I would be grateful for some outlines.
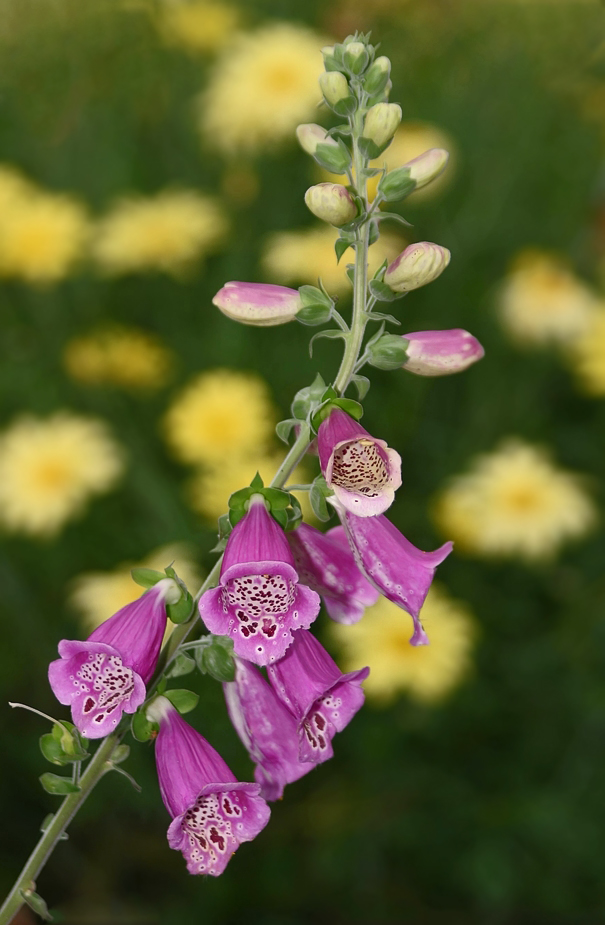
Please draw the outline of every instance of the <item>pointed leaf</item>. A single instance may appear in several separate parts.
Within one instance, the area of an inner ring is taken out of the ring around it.
[[[385,283],[376,279],[372,279],[369,283],[369,289],[372,296],[379,301],[386,301],[384,302],[394,301],[402,297],[404,293],[395,292]]]
[[[310,502],[315,515],[320,521],[325,522],[331,518],[333,511],[326,503],[326,496],[332,493],[328,488],[324,477],[320,475],[313,482],[310,492]]]
[[[70,779],[48,772],[40,776],[39,780],[46,792],[53,794],[64,795],[79,792],[81,788]]]
[[[53,918],[49,912],[46,902],[39,894],[31,890],[20,890],[20,894],[25,903],[39,916],[45,921],[53,922]]]
[[[392,315],[378,312],[371,311],[368,316],[370,321],[376,321],[383,320],[401,327],[401,321]]]
[[[336,241],[334,246],[337,260],[339,263],[343,255],[353,243],[348,237],[340,236]]]
[[[329,339],[346,338],[347,334],[339,329],[330,329],[328,330],[319,332],[312,337],[309,346],[309,355],[312,356],[313,344],[317,339],[324,338]]]
[[[390,212],[386,212],[381,210],[381,211],[376,212],[375,217],[376,221],[380,221],[388,219],[393,220],[407,227],[413,227],[412,223],[409,222],[398,213]]]
[[[199,695],[191,691],[184,689],[173,689],[164,691],[164,695],[178,711],[182,715],[187,713],[194,709],[199,701]]]
[[[259,472],[257,471],[255,475],[250,484],[250,487],[256,491],[264,487],[264,483],[261,477]]]
[[[195,669],[196,665],[195,660],[186,654],[184,653],[180,653],[172,663],[169,669],[166,673],[166,677],[169,678],[177,677],[189,674]]]
[[[279,439],[283,441],[285,444],[289,444],[289,436],[292,429],[296,423],[296,419],[287,419],[279,422],[276,427],[276,433]]]
[[[129,758],[130,752],[130,746],[126,744],[119,744],[114,750],[111,756],[110,760],[112,764],[116,765],[121,763]]]
[[[359,399],[361,402],[365,398],[369,390],[370,386],[370,381],[367,377],[359,375],[353,375],[351,381],[356,387]]]

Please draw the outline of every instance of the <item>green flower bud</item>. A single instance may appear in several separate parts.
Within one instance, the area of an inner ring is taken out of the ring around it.
[[[327,135],[327,130],[317,124],[310,123],[299,125],[296,129],[297,138],[304,151],[314,157],[318,144],[324,144],[338,149],[338,143]]]
[[[370,96],[374,96],[382,92],[389,81],[391,68],[391,62],[385,55],[377,58],[370,67],[364,79],[364,86],[366,91]]]
[[[402,110],[398,104],[384,103],[378,103],[368,110],[365,119],[362,137],[371,141],[382,151],[391,140],[402,119]]]
[[[439,276],[449,264],[451,255],[448,249],[429,242],[420,242],[409,246],[388,266],[384,276],[384,282],[395,292],[407,292],[421,287],[431,282]]]
[[[343,61],[345,65],[352,74],[359,75],[365,70],[369,60],[369,55],[366,46],[360,42],[352,42],[345,45],[343,57]]]
[[[305,202],[310,211],[321,220],[335,226],[340,227],[352,221],[357,216],[357,208],[348,190],[340,184],[326,182],[310,187],[305,194]]]
[[[449,158],[449,154],[446,149],[432,148],[412,160],[405,165],[403,169],[408,169],[410,177],[416,181],[416,188],[419,189],[427,185],[442,173],[445,168]]]
[[[339,115],[346,115],[355,111],[356,107],[356,102],[354,97],[351,93],[347,79],[344,74],[338,71],[331,71],[320,74],[319,83],[325,100],[330,107]]]

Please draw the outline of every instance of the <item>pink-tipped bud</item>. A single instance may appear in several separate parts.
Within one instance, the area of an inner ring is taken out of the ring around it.
[[[352,221],[357,216],[357,208],[348,190],[340,184],[326,182],[310,187],[305,194],[305,202],[310,211],[321,220],[337,227],[342,226]]]
[[[299,125],[296,130],[297,139],[304,151],[312,156],[315,154],[318,144],[325,144],[338,149],[338,143],[333,139],[327,136],[327,130],[318,124],[310,123]]]
[[[388,266],[383,280],[394,292],[407,292],[421,287],[433,281],[443,272],[450,262],[451,255],[448,249],[430,242],[420,242],[409,246]]]
[[[382,150],[391,140],[402,119],[402,111],[399,105],[384,102],[380,102],[370,108],[366,114],[362,137],[371,141]]]
[[[274,326],[294,320],[302,305],[298,291],[285,287],[272,284],[230,281],[217,293],[212,301],[227,317],[245,324],[256,326]]]
[[[442,173],[449,159],[449,154],[447,150],[438,148],[432,148],[405,164],[404,167],[409,169],[409,177],[417,182],[415,189],[419,189],[427,185]]]
[[[418,375],[427,376],[441,376],[461,372],[484,356],[484,349],[477,339],[464,329],[451,329],[416,332],[403,335],[403,339],[408,341],[407,351],[407,360],[402,368]]]

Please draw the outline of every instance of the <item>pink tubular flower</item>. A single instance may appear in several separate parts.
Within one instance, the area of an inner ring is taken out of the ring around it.
[[[157,662],[167,621],[166,604],[176,602],[182,593],[173,580],[167,578],[160,581],[137,600],[127,605],[94,630],[86,641],[62,640],[58,647],[60,658],[50,664],[48,673],[50,685],[60,703],[71,706],[73,722],[81,733],[89,738],[101,738],[114,731],[123,713],[134,713],[145,699],[147,683],[151,678]]]
[[[329,415],[320,425],[318,433],[318,451],[322,472],[328,485],[334,492],[337,499],[345,509],[359,517],[371,517],[382,513],[393,503],[395,491],[401,484],[401,458],[395,450],[388,448],[385,442],[371,436],[360,424],[339,408],[334,408]]]
[[[204,738],[185,721],[165,697],[158,697],[147,709],[148,718],[160,724],[155,746],[156,764],[162,799],[173,820],[168,829],[168,842],[172,849],[182,851],[189,873],[217,876],[223,872],[231,857],[242,842],[251,841],[267,825],[271,811],[260,794],[258,784],[239,782],[220,756]]]
[[[283,659],[268,667],[269,678],[275,691],[298,721],[299,757],[301,761],[320,763],[333,757],[332,739],[335,733],[343,730],[363,704],[365,696],[360,684],[369,674],[368,667],[343,675],[334,661],[312,633],[303,630],[295,634],[294,642]]]
[[[274,326],[292,321],[302,306],[300,296],[297,290],[273,284],[232,281],[226,283],[213,299],[213,304],[219,308],[223,314],[232,319],[253,326]]]
[[[302,522],[295,530],[287,534],[299,578],[322,597],[328,614],[334,621],[350,625],[361,619],[367,607],[375,603],[379,595],[378,591],[369,583],[357,566],[343,528],[339,526],[324,533]]]
[[[436,567],[446,558],[453,548],[452,542],[448,542],[433,552],[424,552],[414,547],[385,516],[366,518],[355,517],[338,505],[337,510],[346,532],[359,567],[379,592],[411,615],[414,623],[414,631],[409,643],[413,645],[426,645],[429,641],[418,616],[432,582]]]
[[[292,555],[284,532],[267,511],[262,494],[254,494],[250,499],[248,512],[233,529],[228,540],[222,564],[219,586],[205,592],[199,602],[200,616],[211,633],[231,636],[236,654],[257,664],[264,665],[281,658],[292,641],[292,635],[295,630],[309,627],[319,613],[320,601],[318,594],[299,582]]]
[[[286,784],[296,781],[314,768],[314,763],[300,761],[297,722],[256,668],[243,659],[236,659],[236,676],[234,681],[224,683],[223,687],[229,715],[236,731],[255,765],[255,780],[260,786],[261,795],[267,800],[281,799]]]
[[[402,368],[418,375],[427,376],[440,376],[461,372],[484,356],[484,349],[475,337],[463,329],[451,329],[449,330],[435,330],[409,333],[402,336],[408,341],[407,354],[408,358]]]

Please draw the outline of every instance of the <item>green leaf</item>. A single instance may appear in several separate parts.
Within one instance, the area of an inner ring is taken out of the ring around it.
[[[140,742],[145,742],[155,737],[159,730],[159,724],[149,721],[143,710],[138,710],[133,716],[131,723],[131,731],[134,738]]]
[[[26,904],[39,916],[45,921],[53,921],[53,918],[49,912],[46,902],[39,894],[31,890],[19,890],[20,894]]]
[[[332,307],[334,303],[330,296],[325,293],[325,290],[309,285],[302,285],[298,290],[303,306],[310,306],[323,305],[330,308]]]
[[[324,477],[319,474],[313,482],[310,492],[310,502],[313,510],[316,516],[320,521],[325,522],[331,518],[333,511],[326,502],[326,498],[333,493],[328,487]]]
[[[375,213],[375,219],[378,221],[389,219],[397,222],[407,227],[413,227],[413,225],[404,218],[398,213],[382,211],[382,210]]]
[[[232,528],[229,518],[229,514],[222,514],[218,519],[218,537],[217,542],[210,552],[214,552],[218,553],[223,552],[226,547],[227,541]]]
[[[112,753],[110,760],[112,764],[116,765],[121,763],[129,758],[130,752],[130,746],[126,744],[121,744],[116,747]]]
[[[329,329],[329,330],[316,333],[311,339],[309,345],[309,354],[312,358],[313,352],[313,345],[316,340],[321,338],[332,339],[340,338],[345,339],[347,335],[341,329]]]
[[[298,391],[295,396],[292,404],[291,409],[295,419],[306,421],[310,411],[317,406],[325,389],[325,382],[318,372],[312,384]]]
[[[210,675],[215,680],[221,682],[233,681],[235,678],[235,665],[232,652],[230,652],[222,645],[214,643],[202,650],[201,659],[204,671]]]
[[[376,279],[372,279],[369,283],[369,289],[372,296],[379,301],[383,301],[387,302],[394,301],[402,297],[404,293],[395,292],[385,283]]]
[[[132,578],[137,584],[146,589],[150,589],[152,587],[165,577],[165,574],[157,570],[143,567],[138,567],[131,570],[131,574]]]
[[[255,475],[250,484],[250,488],[251,488],[256,492],[264,487],[264,483],[261,477],[259,472],[257,471]]]
[[[188,713],[196,707],[199,700],[199,695],[191,691],[184,689],[173,689],[164,691],[164,696],[171,702],[181,715]]]
[[[279,439],[287,445],[289,442],[289,436],[292,429],[297,423],[296,419],[286,419],[279,422],[276,427],[276,433]]]
[[[368,317],[370,321],[385,321],[396,325],[401,326],[400,320],[390,314],[379,312],[372,311]]]
[[[353,239],[346,235],[341,235],[336,241],[334,246],[337,260],[338,263],[346,251],[353,244]]]
[[[81,788],[69,778],[65,778],[49,772],[45,772],[39,779],[45,791],[52,794],[64,795],[79,792]]]
[[[195,660],[183,652],[178,655],[171,665],[165,676],[169,678],[177,677],[186,675],[192,672],[196,666]]]
[[[357,375],[352,376],[351,381],[356,387],[359,399],[361,402],[365,398],[369,390],[370,386],[370,381],[367,377],[356,374]]]

